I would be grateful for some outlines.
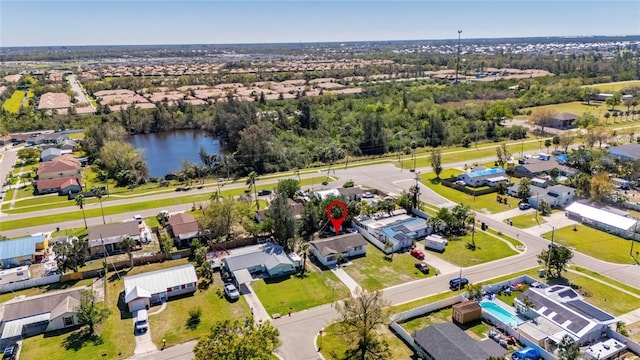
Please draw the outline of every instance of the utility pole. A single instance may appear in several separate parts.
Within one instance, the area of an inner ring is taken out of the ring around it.
[[[547,273],[550,274],[551,264],[551,254],[553,250],[554,252],[554,239],[555,227],[552,227],[551,243],[549,247],[548,264],[548,268]]]
[[[458,30],[458,43],[457,54],[456,73],[455,84],[458,84],[459,82],[459,69],[460,65],[461,47],[460,38],[462,31],[463,30]]]

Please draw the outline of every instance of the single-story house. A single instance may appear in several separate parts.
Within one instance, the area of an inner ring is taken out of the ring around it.
[[[54,147],[50,147],[42,151],[40,157],[42,162],[50,161],[62,155],[62,150]]]
[[[29,266],[22,266],[18,267],[4,270],[0,270],[0,285],[8,284],[21,281],[30,280],[30,275]]]
[[[341,195],[345,198],[350,201],[357,201],[361,200],[362,196],[365,192],[364,190],[358,187],[356,187],[344,188],[342,187],[337,189],[340,194]]]
[[[402,214],[388,216],[387,214],[375,214],[371,216],[365,216],[357,217],[353,223],[355,228],[359,230],[362,235],[383,251],[387,253],[399,251],[402,249],[412,247],[413,241],[430,234],[432,230],[425,219],[411,216],[401,213]],[[385,249],[384,244],[391,241],[392,245],[391,249]]]
[[[610,157],[619,159],[623,161],[626,160],[640,161],[640,144],[628,143],[630,144],[625,144],[617,146],[613,146],[608,149],[608,153]]]
[[[474,187],[487,186],[495,186],[501,182],[508,182],[509,180],[508,176],[503,168],[491,168],[477,167],[472,171],[471,171],[458,175],[457,179],[460,181],[464,181],[467,185]]]
[[[0,241],[0,267],[5,268],[26,264],[31,264],[43,258],[45,249],[48,247],[48,238],[44,235],[35,235],[16,239]]]
[[[77,193],[82,191],[82,184],[80,179],[72,176],[73,177],[66,177],[50,179],[35,180],[36,194],[40,195],[45,194],[56,193],[56,192],[60,195],[67,195],[70,193]]]
[[[535,187],[530,187],[531,191],[531,195],[528,200],[528,201],[532,208],[538,209],[540,203],[544,201],[554,208],[561,208],[574,201],[575,189],[571,187],[563,185],[555,185],[541,190],[543,191],[533,190]]]
[[[561,112],[563,113],[558,113],[554,115],[553,120],[549,126],[550,127],[560,129],[569,129],[573,127],[573,123],[578,117],[574,114],[566,112]]]
[[[543,174],[548,174],[552,169],[557,168],[559,171],[559,175],[566,176],[573,175],[577,175],[579,171],[578,170],[562,164],[557,161],[555,157],[549,157],[547,161],[540,156],[537,158],[533,158],[525,159],[525,164],[518,164],[514,167],[514,171],[529,177],[539,176]]]
[[[435,234],[429,234],[425,239],[425,249],[429,249],[439,251],[441,252],[445,250],[445,248],[448,243],[447,239],[444,238],[439,235]]]
[[[82,295],[88,288],[84,287],[77,287],[71,289],[24,298],[16,298],[3,304],[2,314],[0,326],[1,336],[1,347],[9,346],[26,337],[37,335],[42,333],[74,326],[79,324],[77,313]]]
[[[581,346],[600,339],[608,327],[617,322],[616,318],[600,309],[595,307],[584,301],[582,297],[574,290],[567,286],[556,285],[546,288],[530,288],[525,291],[514,300],[515,307],[521,312],[526,311],[529,317],[541,317],[556,325],[550,328],[552,333],[546,334],[546,340],[559,344],[565,335],[569,335]],[[525,295],[533,303],[533,307],[527,310],[523,303]],[[529,337],[526,331],[528,327],[520,329],[522,335]]]
[[[567,217],[574,219],[582,223],[606,232],[629,239],[633,239],[635,231],[638,231],[637,226],[637,220],[632,218],[626,217],[612,212],[597,208],[578,202],[574,202],[565,209]]]
[[[74,151],[78,148],[78,144],[77,142],[73,140],[67,139],[68,140],[64,140],[59,146],[59,147],[63,152],[64,155],[64,151],[69,151],[73,152]]]
[[[492,356],[502,358],[508,351],[499,346],[495,341],[488,339],[478,342],[473,339],[455,324],[447,323],[433,324],[416,332],[414,336],[414,342],[418,348],[418,352],[421,356],[433,360],[485,360]]]
[[[148,309],[150,305],[160,303],[166,302],[169,298],[195,292],[197,287],[196,285],[198,280],[194,266],[190,264],[163,269],[131,276],[124,277],[124,300],[127,305],[130,312],[134,312],[143,309]]]
[[[38,170],[37,172],[39,180],[53,179],[56,178],[71,177],[82,178],[81,164],[78,160],[69,155],[60,156],[50,161],[42,162],[38,165]]]
[[[178,213],[170,216],[168,222],[169,226],[168,227],[169,232],[175,241],[182,242],[187,241],[196,237],[199,236],[199,226],[194,216],[190,214],[186,213]]]
[[[309,248],[312,254],[325,266],[331,266],[336,264],[337,260],[336,258],[338,254],[343,254],[345,259],[366,254],[366,247],[368,243],[359,233],[348,233],[343,235],[311,241]]]
[[[276,277],[289,275],[295,273],[296,269],[300,266],[299,257],[286,254],[283,247],[272,243],[251,246],[239,249],[234,249],[232,253],[226,256],[223,260],[223,267],[228,271],[233,273],[239,283],[251,281],[252,277],[250,274],[265,274],[271,277]]]
[[[338,189],[334,188],[333,189],[321,190],[313,192],[313,194],[312,195],[320,199],[320,200],[324,200],[329,197],[340,197],[340,193]]]
[[[88,242],[91,256],[102,255],[120,251],[119,244],[125,237],[131,237],[134,241],[139,242],[141,237],[141,231],[139,221],[129,221],[127,222],[123,222],[111,223],[89,227],[88,232]]]
[[[480,320],[482,315],[482,308],[478,302],[471,300],[465,302],[459,303],[452,306],[452,317],[453,321],[459,324],[465,324],[469,322]]]
[[[287,205],[291,208],[293,215],[295,219],[301,219],[304,211],[304,205],[289,198],[287,198]],[[262,222],[267,216],[267,209],[264,209],[255,211],[255,218],[258,223]]]

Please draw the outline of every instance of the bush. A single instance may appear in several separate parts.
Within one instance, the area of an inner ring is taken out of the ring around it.
[[[353,180],[349,180],[347,181],[343,184],[343,188],[351,188],[355,186],[355,184]]]
[[[200,307],[197,308],[189,310],[189,318],[186,325],[187,327],[188,328],[192,330],[196,329],[199,325],[201,321],[201,316],[202,312]]]

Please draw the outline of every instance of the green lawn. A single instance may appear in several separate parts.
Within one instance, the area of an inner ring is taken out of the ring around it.
[[[519,247],[523,247],[524,245],[518,240],[509,236],[502,234],[490,228],[484,231],[500,237],[505,240],[511,243],[514,247],[518,248]],[[478,231],[478,228],[476,228],[476,231]]]
[[[193,295],[170,300],[165,310],[157,315],[149,316],[150,329],[154,343],[160,348],[162,344],[162,339],[166,340],[167,347],[173,345],[199,338],[207,334],[214,323],[228,319],[238,319],[250,316],[250,309],[243,297],[234,302],[229,302],[224,295],[220,278],[217,273],[214,282],[206,291],[199,290]],[[194,330],[187,327],[187,321],[189,317],[189,311],[198,308],[202,309],[201,322]]]
[[[268,314],[272,315],[278,313],[282,315],[286,315],[291,307],[294,312],[296,312],[339,300],[349,295],[348,289],[342,283],[331,271],[307,271],[304,278],[293,276],[283,278],[260,280],[252,283],[252,287],[264,306]]]
[[[608,312],[615,316],[618,316],[637,309],[640,302],[640,298],[619,291],[607,285],[578,274],[567,272],[562,275],[573,284],[582,288],[578,290],[587,302]]]
[[[518,199],[511,197],[507,197],[509,205],[496,202],[497,193],[493,193],[477,196],[469,195],[455,189],[447,187],[441,184],[439,179],[437,179],[434,173],[431,172],[421,175],[421,182],[442,196],[454,202],[464,204],[474,210],[489,213],[496,213],[509,210],[517,207]],[[447,169],[442,172],[440,178],[446,178],[459,175],[462,171],[454,169]]]
[[[627,264],[635,264],[634,260],[628,255],[631,247],[631,241],[593,228],[582,225],[576,225],[577,231],[573,231],[574,227],[570,226],[555,230],[554,240],[559,243],[568,247],[573,247],[578,251],[602,260],[616,263]],[[551,232],[544,234],[544,238],[551,239]]]
[[[543,216],[541,216],[536,212],[534,213],[530,213],[521,215],[504,220],[504,222],[508,224],[510,220],[513,226],[519,228],[524,229],[540,225],[546,223],[546,221]]]
[[[457,266],[466,267],[480,264],[517,254],[517,252],[512,249],[504,242],[486,233],[479,231],[475,231],[475,242],[476,246],[475,250],[470,249],[466,246],[471,243],[471,233],[457,240],[449,241],[444,253],[434,252],[430,253],[440,258]]]
[[[60,229],[60,231],[56,231],[52,232],[51,237],[52,238],[54,238],[60,236],[68,236],[72,237],[74,236],[79,238],[87,236],[88,232],[88,230],[83,227],[82,227],[77,228],[65,229]]]
[[[430,325],[435,324],[450,322],[452,321],[452,307],[448,307],[424,315],[410,320],[406,322],[402,323],[402,327],[410,333],[412,333]],[[481,321],[477,321],[473,323],[466,325],[465,329],[467,333],[470,333],[476,336],[478,340],[486,337],[488,332],[491,328],[491,326]]]
[[[19,110],[21,105],[22,100],[25,96],[25,92],[23,91],[14,91],[11,97],[6,100],[3,104],[3,109],[11,113],[18,113]]]
[[[62,283],[55,283],[48,285],[38,287],[34,287],[22,290],[6,293],[0,294],[0,303],[8,301],[16,297],[21,296],[33,296],[43,294],[49,291],[53,291],[72,288],[72,287],[87,286],[93,283],[94,279],[84,279],[77,281],[70,281]]]
[[[368,245],[366,256],[350,260],[352,264],[343,267],[346,272],[364,289],[370,291],[379,290],[391,286],[435,275],[435,269],[430,266],[430,274],[423,274],[414,267],[414,263],[419,261],[407,253],[399,254],[394,254],[392,259],[385,257],[383,252],[373,245]]]
[[[602,275],[601,274],[576,265],[571,267],[571,270],[577,271],[584,274],[598,279],[604,281],[613,286],[615,286],[625,290],[631,292],[640,296],[640,289],[639,289],[617,281]]]
[[[623,121],[627,117],[618,117],[617,122],[614,117],[610,117],[608,122],[604,115],[608,111],[609,107],[603,102],[591,102],[591,106],[579,101],[563,103],[558,104],[548,105],[524,109],[521,111],[532,110],[539,108],[546,108],[551,109],[558,113],[567,112],[580,116],[585,113],[590,113],[599,118],[600,121],[605,122],[609,125],[617,124]],[[523,118],[527,117],[521,116]],[[627,122],[628,124],[632,122]]]

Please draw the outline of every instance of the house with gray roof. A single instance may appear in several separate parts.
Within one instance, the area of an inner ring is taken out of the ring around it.
[[[77,313],[83,292],[91,288],[77,287],[71,289],[29,297],[18,297],[0,305],[0,330],[1,334],[0,346],[4,348],[24,338],[42,333],[74,326],[79,324]]]
[[[629,144],[625,144],[618,146],[613,146],[608,149],[609,157],[616,158],[623,161],[626,160],[640,161],[640,144],[635,144],[631,143]]]
[[[446,323],[434,324],[422,329],[415,333],[414,338],[414,343],[418,346],[421,357],[436,360],[485,360],[492,356],[502,358],[508,351],[499,346],[495,341],[488,339],[478,342],[473,339],[468,335],[459,327],[453,323],[448,322]]]
[[[169,298],[196,292],[196,284],[198,279],[193,264],[185,265],[163,269],[131,276],[124,277],[124,300],[127,305],[130,312],[134,312],[138,310],[148,308],[153,304],[166,302]]]
[[[297,267],[300,266],[299,257],[287,254],[282,246],[272,243],[263,244],[239,249],[234,249],[231,253],[223,259],[223,267],[228,271],[233,273],[239,283],[250,282],[253,278],[252,274],[261,274],[270,277],[276,277],[289,275],[295,272]]]
[[[309,249],[319,262],[326,266],[332,266],[336,264],[338,254],[342,254],[345,259],[358,256],[365,255],[368,242],[363,236],[358,233],[348,233],[342,235],[311,241]]]
[[[514,167],[514,171],[529,177],[539,176],[544,174],[548,174],[552,169],[556,168],[559,170],[559,174],[563,176],[575,175],[579,173],[578,170],[562,164],[557,161],[555,157],[545,156],[542,154],[537,158],[533,158],[525,159],[525,164],[518,164]]]
[[[91,256],[102,255],[120,251],[119,244],[125,237],[130,237],[136,242],[140,242],[141,234],[140,224],[136,221],[129,221],[127,222],[121,222],[111,223],[89,227],[88,232],[88,242]]]
[[[538,209],[539,204],[543,201],[549,204],[553,208],[562,208],[570,204],[574,199],[576,189],[565,185],[554,185],[546,188],[535,186],[530,186],[530,197],[528,198],[528,202],[533,208]],[[507,191],[510,196],[516,197],[517,195],[519,184],[517,183],[508,188]]]
[[[541,317],[555,325],[550,333],[546,334],[547,340],[559,344],[563,337],[567,335],[571,337],[581,346],[602,339],[602,333],[606,333],[609,326],[616,323],[618,319],[612,315],[584,301],[582,297],[569,286],[555,285],[544,288],[529,288],[515,299],[514,303],[519,312],[525,312],[533,318]],[[523,300],[527,296],[534,306],[528,309],[524,306]],[[528,336],[526,332],[522,334]]]
[[[54,147],[50,147],[42,151],[40,156],[42,162],[50,161],[62,155],[62,150]]]
[[[553,116],[553,120],[549,126],[554,128],[561,129],[568,129],[573,128],[573,123],[578,117],[574,114],[566,112],[561,112],[563,113],[558,113]]]

